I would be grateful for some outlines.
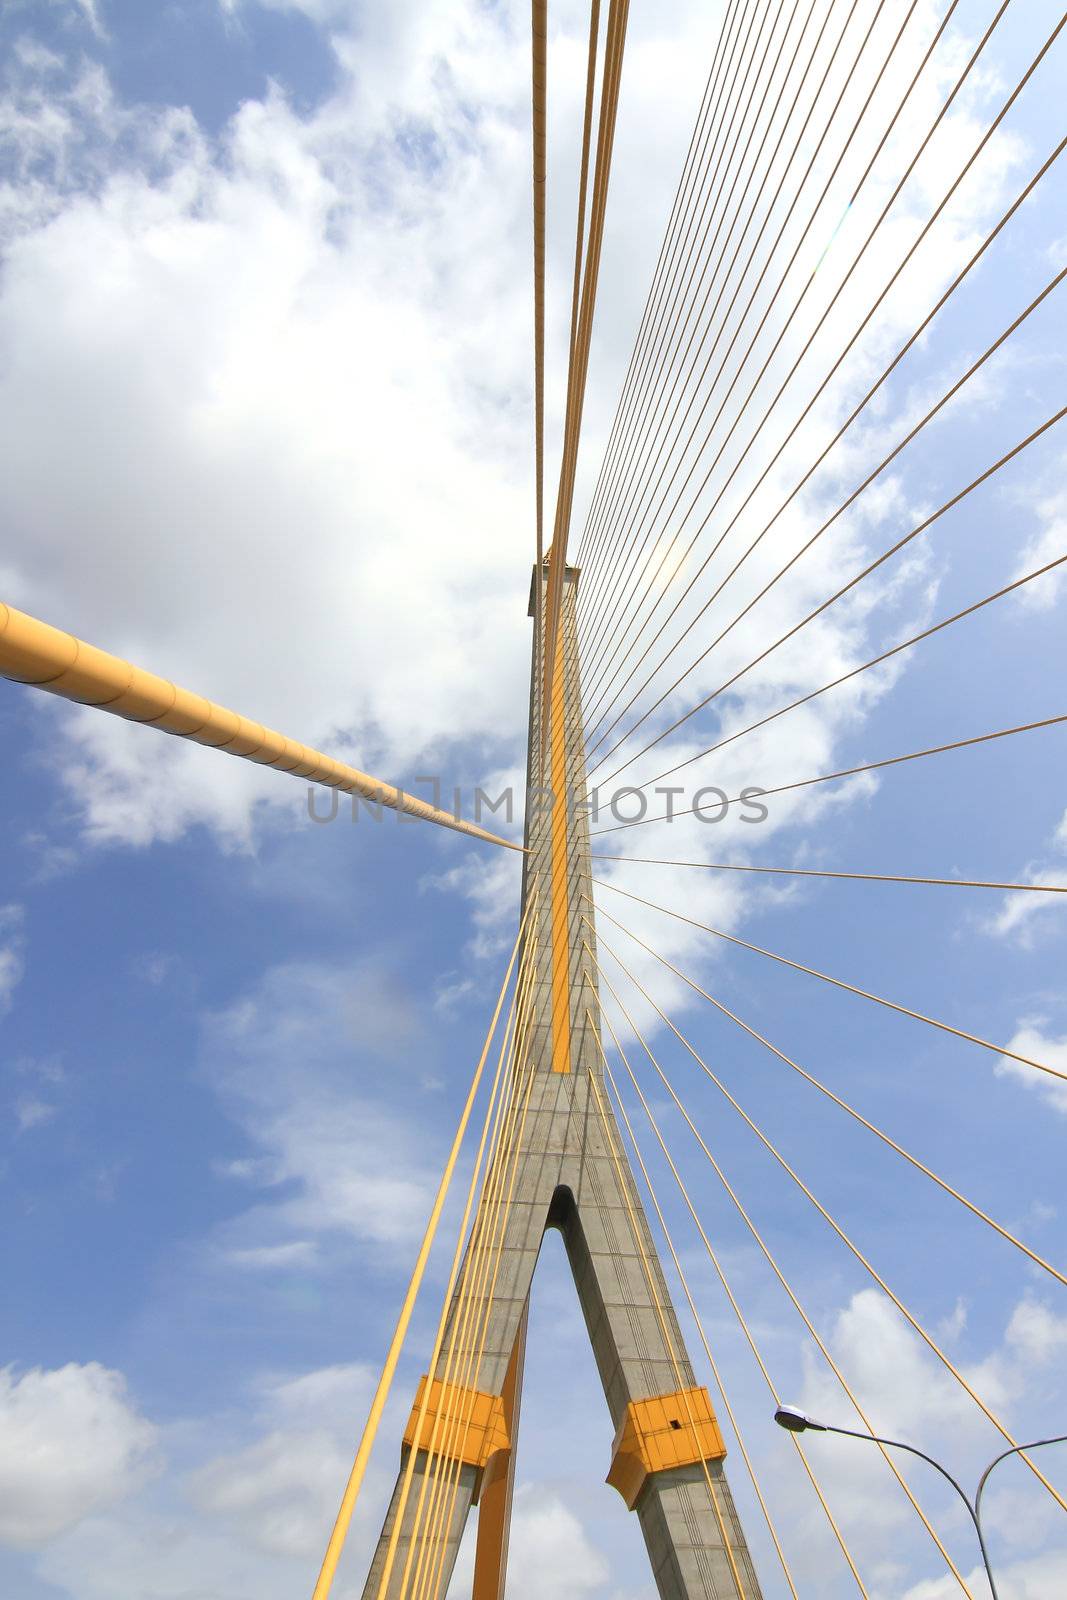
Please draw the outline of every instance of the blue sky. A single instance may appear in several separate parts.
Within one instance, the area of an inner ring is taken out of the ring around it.
[[[519,5],[165,4],[26,0],[3,11],[0,389],[5,444],[0,571],[4,599],[397,782],[522,783],[532,536],[526,15]],[[0,838],[0,1079],[5,1285],[0,1337],[0,1589],[15,1600],[177,1600],[308,1592],[515,928],[514,861],[431,827],[309,822],[301,784],[0,683],[4,831]],[[1064,1292],[603,923],[600,930],[1019,1436],[1067,1430]],[[1064,1090],[974,1048],[604,894],[603,906],[1061,1268]],[[1063,908],[981,891],[813,881],[786,886],[633,865],[609,868],[618,885],[1067,1070]],[[648,827],[599,841],[629,854],[1067,883],[1064,732],[1051,728],[776,804],[766,828]],[[1003,601],[916,648],[895,673],[792,719],[699,773],[707,781],[777,783],[1065,711],[1062,595],[1047,586],[1036,599]],[[648,1039],[879,1425],[933,1447],[972,1479],[997,1442],[665,1029]],[[515,1539],[514,1594],[650,1597],[636,1525],[604,1483],[611,1436],[561,1249],[551,1238],[535,1288]],[[937,526],[853,606],[650,759],[699,747],[1067,549],[1063,435],[1053,432]],[[575,526],[577,543],[714,43],[716,16],[679,0],[631,21]],[[1061,290],[728,649],[669,704],[674,715],[1063,403]],[[1062,266],[1064,177],[1056,168],[767,548],[763,578]],[[767,512],[1060,137],[1061,40],[961,200],[768,489]],[[651,1169],[804,1593],[849,1593],[733,1319],[658,1160]],[[660,1088],[653,1099],[782,1393],[849,1424],[788,1304]],[[875,1596],[938,1600],[956,1591],[871,1450],[818,1440],[811,1449]],[[1056,18],[1045,3],[1011,9],[959,114],[806,370],[813,388],[835,343],[930,209]],[[552,27],[549,460],[561,419],[576,129],[584,71],[581,8],[561,5]],[[990,1499],[991,1539],[1011,1600],[1047,1595],[1067,1571],[1061,1513],[1017,1465]],[[357,1595],[406,1407],[432,1337],[445,1250],[402,1368],[337,1593]],[[996,8],[965,0],[905,137],[913,137]],[[735,1450],[730,1471],[769,1598],[785,1593]],[[966,1526],[934,1485],[908,1474],[965,1572],[975,1564]],[[873,214],[855,207],[820,272],[827,296]]]

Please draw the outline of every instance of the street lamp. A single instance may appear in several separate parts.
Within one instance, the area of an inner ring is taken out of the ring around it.
[[[988,1478],[994,1467],[1011,1455],[1054,1443],[1067,1443],[1067,1435],[1014,1446],[1002,1452],[987,1466],[980,1479],[973,1504],[957,1480],[936,1460],[913,1445],[847,1429],[818,1421],[795,1406],[782,1404],[775,1412],[774,1420],[782,1428],[793,1433],[808,1431],[835,1433],[907,1451],[932,1465],[954,1488],[966,1507],[974,1525],[993,1600],[999,1600],[981,1525],[981,1500]]]

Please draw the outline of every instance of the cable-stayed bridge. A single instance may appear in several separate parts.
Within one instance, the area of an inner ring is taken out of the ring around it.
[[[936,539],[942,521],[1027,469],[1028,454],[1061,424],[1067,407],[1020,408],[1005,448],[901,518],[885,547],[829,558],[835,532],[877,498],[947,413],[970,403],[1028,331],[1047,326],[1067,269],[1050,264],[1039,288],[1004,306],[995,337],[894,413],[887,397],[915,351],[931,346],[993,254],[1011,249],[1025,209],[1049,205],[1067,135],[1036,152],[1009,203],[916,309],[913,271],[1025,97],[1043,91],[1067,18],[1028,12],[1028,55],[962,144],[938,145],[946,120],[984,73],[1017,6],[989,8],[966,51],[955,46],[959,0],[929,10],[914,0],[728,0],[697,119],[582,532],[571,536],[627,38],[629,0],[591,0],[559,471],[545,495],[547,129],[550,111],[547,4],[533,0],[531,34],[534,462],[527,816],[521,845],[273,729],[12,607],[0,606],[0,671],[8,678],[458,831],[477,849],[522,852],[523,876],[514,945],[313,1596],[329,1595],[456,1171],[470,1169],[427,1372],[412,1399],[395,1485],[365,1581],[364,1600],[436,1600],[448,1591],[463,1533],[476,1507],[475,1600],[504,1595],[530,1288],[546,1229],[561,1231],[604,1393],[608,1480],[639,1521],[655,1586],[664,1600],[751,1600],[799,1591],[773,1497],[761,1478],[693,1287],[693,1251],[724,1293],[773,1409],[786,1399],[705,1216],[703,1180],[721,1187],[858,1430],[875,1435],[860,1394],[804,1303],[802,1276],[778,1255],[652,1038],[671,1036],[789,1184],[806,1225],[829,1233],[1009,1451],[1019,1447],[992,1394],[956,1360],[820,1192],[818,1163],[795,1164],[659,999],[667,976],[861,1129],[943,1208],[982,1225],[990,1249],[1017,1251],[1040,1283],[1067,1289],[1065,1270],[920,1154],[922,1140],[891,1131],[660,951],[647,929],[672,921],[750,955],[768,985],[783,968],[809,981],[813,1002],[848,995],[869,1007],[873,1025],[921,1030],[1055,1084],[1067,1071],[972,1029],[947,994],[942,1015],[705,922],[684,899],[670,904],[623,887],[605,869],[617,862],[782,886],[848,880],[870,893],[1063,896],[1067,884],[895,868],[892,838],[875,861],[830,866],[680,858],[641,830],[749,811],[879,774],[904,784],[916,767],[945,761],[951,784],[972,749],[1044,739],[1062,768],[1063,703],[1027,707],[1009,724],[983,720],[843,767],[804,766],[758,784],[711,784],[744,740],[773,738],[795,715],[923,658],[924,647],[1047,580],[1067,563],[1067,550],[1043,550],[1022,570],[820,681],[818,641],[824,628]],[[888,1487],[913,1515],[954,1590],[980,1597],[914,1476],[879,1442]],[[873,1590],[806,1444],[794,1434],[797,1475],[829,1528],[839,1569],[864,1596]],[[758,1573],[730,1485],[743,1476],[776,1566]],[[932,149],[944,155],[909,227],[897,226],[911,180]],[[677,1240],[652,1172],[669,1172],[693,1233]],[[1022,1451],[1033,1482],[1061,1513],[1067,1502],[1041,1459]],[[665,1124],[664,1105],[693,1140],[684,1157]]]

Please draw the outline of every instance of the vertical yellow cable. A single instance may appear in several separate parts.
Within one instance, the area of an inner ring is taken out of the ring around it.
[[[781,1270],[775,1258],[696,1127],[658,1061],[637,1029],[607,977],[601,972],[607,985],[671,1097],[716,1173],[778,1280],[866,1429],[873,1435],[873,1429],[856,1396]],[[957,1567],[915,1497],[892,1457],[883,1446],[879,1446],[880,1452],[951,1572],[968,1598],[972,1594]],[[664,1151],[710,1256],[746,1333],[747,1327],[727,1284],[718,1261],[669,1154],[664,1146]],[[763,1368],[776,1405],[779,1401],[776,1388]],[[649,1002],[673,1031],[673,1026],[647,994]],[[641,992],[646,994],[636,979],[623,967],[624,972]],[[839,1532],[838,1539],[851,1567],[852,1562]],[[814,1485],[815,1481],[805,1457],[806,1467]],[[853,1571],[858,1583],[862,1584],[853,1565]]]
[[[569,805],[565,684],[565,653],[562,647],[556,652],[552,686],[551,783],[553,798],[551,817],[551,915],[552,937],[551,969],[552,1019],[552,1070],[559,1073],[570,1073],[571,1067],[570,937]]]
[[[439,1186],[392,1339],[314,1590],[312,1600],[327,1600],[384,1409],[460,1151],[522,938],[526,917],[524,913],[486,1037]]]
[[[659,1008],[632,974],[626,972],[635,986],[655,1008],[667,1025],[697,1062],[705,1074],[723,1094],[768,1151],[804,1194],[831,1228],[945,1368],[955,1379],[1012,1448],[1017,1448],[1017,1441],[919,1321],[908,1309],[859,1248],[825,1208],[760,1128],[744,1110],[691,1044]],[[1019,1456],[1062,1508],[1067,1512],[1067,1503],[1030,1457],[1021,1451]]]
[[[518,1170],[523,1135],[536,1074],[532,1067],[527,1073],[517,1134],[512,1140],[510,1129],[501,1163],[501,1173],[491,1202],[492,1222],[487,1224],[489,1243],[483,1235],[478,1288],[475,1300],[484,1303],[476,1351],[468,1351],[461,1389],[476,1387],[483,1357],[499,1269]],[[447,1510],[442,1506],[444,1534],[450,1527],[456,1499],[463,1452],[470,1429],[471,1411],[468,1403],[466,1418],[457,1416],[449,1446],[450,1460],[448,1467]],[[439,1534],[431,1544],[432,1554],[428,1576],[435,1591],[439,1583],[447,1544]],[[527,1065],[529,1040],[527,1036],[516,1079],[516,1105],[523,1072]],[[427,1593],[417,1573],[415,1591],[416,1596]],[[500,1199],[506,1172],[507,1193],[502,1205]],[[486,1279],[490,1272],[490,1260],[492,1264],[489,1292],[485,1294]]]
[[[587,1017],[595,1037],[603,1066],[665,1239],[715,1381],[740,1449],[755,1493],[777,1553],[793,1600],[799,1599],[789,1566],[737,1419],[730,1401],[655,1189],[616,1081],[612,1072],[593,1018],[587,1011]],[[628,1060],[609,1020],[608,1026],[617,1050],[636,1087],[636,1081]]]
[[[423,1469],[423,1480],[400,1587],[401,1596],[406,1595],[415,1551],[419,1550],[418,1576],[424,1563],[427,1536],[420,1534],[424,1515],[434,1525],[441,1489],[445,1447],[452,1430],[456,1362],[466,1336],[472,1306],[481,1284],[480,1269],[488,1214],[499,1186],[501,1152],[509,1149],[515,1113],[515,1079],[512,1071],[512,1083],[477,1211],[465,1262],[462,1282],[450,1320],[450,1339],[443,1394],[443,1408],[438,1414]],[[512,1048],[511,1070],[521,1035],[517,1029]],[[443,1428],[445,1439],[439,1437]]]
[[[701,1453],[700,1435],[678,1359],[635,1213],[616,1145],[594,1072],[588,1072],[588,1081],[593,1091],[615,1169],[617,1182],[624,1199],[632,1233],[641,1259],[650,1294],[675,1376],[678,1392],[682,1400],[706,1482],[720,1534],[739,1600],[746,1600],[745,1592],[737,1566],[717,1491],[707,1462]]]
[[[439,1360],[453,1292],[458,1274],[467,1227],[477,1190],[491,1118],[495,1127],[490,1143],[491,1150],[500,1126],[500,1115],[506,1101],[503,1095],[497,1100],[498,1091],[503,1082],[506,1054],[510,1064],[507,1032],[503,1039],[490,1103],[476,1160],[468,1190],[468,1195],[450,1271],[422,1398],[417,1417],[415,1435],[417,1439],[421,1437],[435,1372]],[[392,1570],[418,1452],[413,1448],[409,1453],[396,1514],[388,1545],[378,1592],[380,1597],[385,1595]],[[525,998],[526,974],[520,971],[520,978],[512,1004],[511,1015],[517,1030],[521,1008]],[[536,888],[529,909],[533,911],[536,901]]]
[[[524,1049],[527,1031],[521,1017],[512,1044],[512,1053],[509,1061],[510,1087],[506,1103],[502,1102],[502,1117],[494,1136],[493,1156],[488,1166],[468,1246],[459,1293],[449,1317],[449,1352],[446,1364],[443,1406],[435,1420],[434,1434],[423,1467],[423,1479],[400,1586],[400,1596],[406,1595],[413,1562],[418,1549],[420,1573],[425,1557],[426,1534],[421,1533],[424,1516],[433,1525],[440,1496],[445,1444],[440,1435],[442,1428],[447,1439],[451,1431],[456,1363],[466,1334],[473,1303],[480,1283],[480,1267],[488,1216],[498,1189],[502,1152],[509,1151],[516,1104],[514,1064],[517,1050]],[[528,984],[524,1002],[525,1009],[532,985]]]
[[[533,1069],[526,1074],[526,1086],[518,1132],[503,1158],[509,1173],[506,1200],[501,1208],[499,1197],[502,1181],[497,1186],[492,1203],[492,1234],[495,1239],[486,1250],[483,1232],[478,1288],[470,1303],[484,1301],[477,1352],[468,1352],[460,1389],[467,1390],[477,1383],[484,1351],[503,1246],[519,1165],[519,1156],[535,1075]],[[420,1554],[420,1569],[424,1567],[429,1553],[429,1576],[435,1593],[440,1581],[457,1494],[463,1452],[469,1432],[472,1414],[471,1400],[458,1402],[466,1417],[458,1415],[451,1419],[454,1425],[448,1447],[449,1461],[445,1465],[446,1476],[445,1499],[438,1512],[437,1526],[425,1549]],[[484,1293],[490,1255],[495,1256],[488,1296]],[[426,1587],[420,1587],[421,1570],[416,1572],[414,1594],[426,1594]],[[520,1062],[520,1075],[527,1059],[525,1050]],[[462,1338],[469,1332],[469,1318]]]

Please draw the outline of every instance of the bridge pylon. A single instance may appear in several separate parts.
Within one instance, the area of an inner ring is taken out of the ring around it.
[[[552,711],[544,756],[541,731],[546,565],[533,578],[530,610],[535,619],[528,752],[529,788],[523,892],[529,1001],[524,1049],[529,1074],[521,1128],[489,1169],[480,1207],[494,1206],[501,1225],[492,1277],[478,1273],[472,1242],[460,1270],[437,1371],[464,1375],[460,1386],[434,1380],[426,1407],[416,1403],[405,1438],[402,1465],[363,1592],[365,1600],[438,1600],[446,1593],[470,1509],[480,1505],[473,1600],[503,1600],[527,1308],[539,1250],[549,1227],[562,1234],[614,1431],[607,1478],[639,1518],[660,1600],[761,1600],[761,1591],[726,1477],[722,1439],[707,1391],[697,1383],[605,1084],[600,1042],[588,818],[584,806],[585,773],[576,605],[579,572],[566,569],[558,646],[553,653]],[[432,1453],[431,1426],[461,1386],[468,1419],[450,1496],[442,1500],[432,1570],[420,1558],[417,1509]],[[401,1491],[410,1450],[417,1453],[409,1493]],[[506,1184],[493,1178],[504,1160],[512,1164]],[[391,1538],[402,1505],[400,1535]]]

